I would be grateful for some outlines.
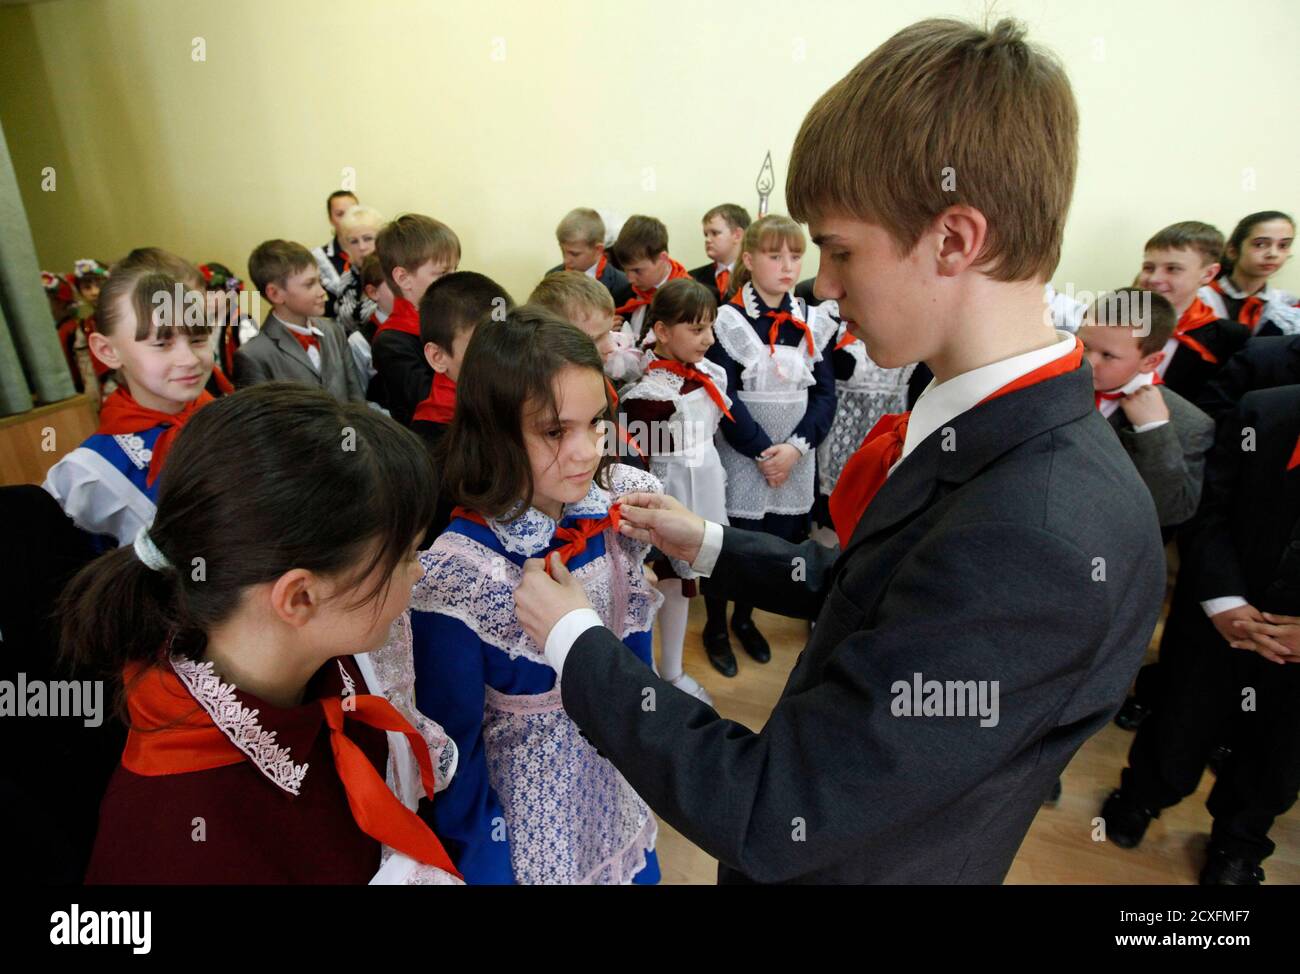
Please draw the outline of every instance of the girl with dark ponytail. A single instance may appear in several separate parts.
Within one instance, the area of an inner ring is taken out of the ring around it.
[[[1262,211],[1245,216],[1236,226],[1226,244],[1219,277],[1201,290],[1198,295],[1217,315],[1247,326],[1257,336],[1300,333],[1300,300],[1296,295],[1271,287],[1269,281],[1291,257],[1295,234],[1295,222],[1288,214],[1278,211]]]
[[[362,404],[342,404],[324,392],[287,383],[267,383],[225,397],[197,413],[178,438],[161,479],[156,518],[135,540],[83,568],[64,591],[63,653],[119,682],[130,731],[122,759],[107,790],[87,881],[114,883],[365,883],[372,880],[458,882],[458,875],[433,833],[414,812],[422,795],[430,799],[453,771],[456,752],[438,727],[414,711],[407,601],[422,571],[415,549],[435,511],[434,472],[426,450],[414,435]]]

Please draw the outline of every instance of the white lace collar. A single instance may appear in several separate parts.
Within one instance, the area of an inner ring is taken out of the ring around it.
[[[762,317],[766,312],[751,280],[744,285],[741,293],[746,313],[750,319],[756,320]],[[799,302],[791,290],[783,299],[779,307],[770,310],[778,311],[788,302],[791,314],[796,320],[803,321],[804,317],[801,311]]]
[[[212,661],[197,661],[181,656],[172,656],[169,661],[175,673],[190,693],[222,732],[254,765],[271,782],[294,797],[299,794],[309,766],[307,762],[296,764],[289,748],[278,744],[276,731],[264,729],[258,718],[260,711],[246,707],[236,695],[236,686],[224,682],[215,674]],[[344,687],[344,696],[355,692],[355,683],[339,660],[338,664]]]
[[[525,512],[512,520],[500,519],[488,519],[488,525],[504,548],[511,553],[525,557],[533,557],[542,553],[551,545],[557,525],[551,517],[530,505]],[[571,517],[604,517],[608,512],[611,500],[609,492],[600,487],[594,478],[587,494],[582,500],[564,506],[561,521]]]

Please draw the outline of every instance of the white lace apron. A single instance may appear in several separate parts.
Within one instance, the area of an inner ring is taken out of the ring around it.
[[[835,416],[829,433],[817,450],[820,493],[830,495],[848,458],[856,451],[877,421],[885,414],[902,412],[906,409],[907,385],[916,365],[893,369],[884,369],[872,362],[862,341],[853,341],[842,349],[854,359],[854,368],[850,378],[836,381],[837,402]],[[818,309],[838,319],[838,304],[828,300]],[[848,332],[842,322],[836,334],[837,344]]]
[[[545,694],[508,695],[487,687],[483,731],[489,780],[502,806],[511,846],[513,874],[520,884],[629,884],[654,846],[658,827],[652,813],[619,772],[594,749],[563,710],[559,685]],[[514,657],[546,664],[543,652],[518,625],[513,598],[522,569],[504,555],[460,533],[448,531],[421,557],[427,572],[413,592],[412,608],[440,613],[464,622],[482,641]],[[649,547],[607,530],[603,535],[607,553],[572,571],[603,623],[621,638],[650,629],[663,596],[646,582],[640,563]],[[510,552],[533,558],[550,546],[556,523],[532,507],[514,522],[488,522],[499,542]],[[658,481],[647,473],[617,464],[612,473],[615,496],[633,491],[662,490]],[[607,513],[612,496],[594,484],[586,499],[565,509],[565,516]]]
[[[733,395],[743,403],[774,445],[787,442],[807,410],[808,390],[816,382],[811,368],[822,359],[821,350],[834,332],[835,321],[815,308],[809,322],[816,347],[811,355],[804,340],[796,346],[778,345],[771,350],[748,319],[733,305],[720,307],[714,333],[725,352],[742,367],[741,386]],[[716,443],[727,477],[727,511],[732,518],[759,520],[768,514],[797,515],[810,511],[814,497],[815,453],[811,449],[796,462],[783,486],[770,488],[755,459],[739,453],[720,436]],[[753,285],[746,284],[745,301],[754,318],[759,312],[750,292]],[[795,317],[804,315],[803,301],[792,299]]]

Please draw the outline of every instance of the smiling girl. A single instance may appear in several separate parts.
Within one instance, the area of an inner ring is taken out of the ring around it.
[[[648,666],[652,660],[651,629],[660,598],[640,569],[648,546],[617,534],[617,497],[630,490],[659,490],[658,480],[640,470],[608,463],[603,443],[610,404],[600,356],[589,336],[545,309],[528,304],[476,329],[462,364],[456,413],[441,446],[446,457],[442,489],[459,505],[446,532],[420,557],[427,571],[412,596],[417,706],[455,740],[460,756],[456,778],[434,807],[435,825],[467,883],[574,884],[655,883],[660,875],[655,854],[656,820],[619,773],[583,738],[563,709],[555,673],[517,619],[514,597],[526,561],[557,551],[606,625]]]
[[[97,300],[97,330],[88,337],[92,352],[116,373],[120,387],[103,402],[96,432],[52,467],[43,485],[79,527],[91,534],[111,536],[118,545],[130,543],[153,520],[157,501],[157,479],[176,436],[198,409],[213,400],[204,388],[214,367],[202,278],[197,269],[174,255],[158,252],[143,258],[124,260],[112,268]]]

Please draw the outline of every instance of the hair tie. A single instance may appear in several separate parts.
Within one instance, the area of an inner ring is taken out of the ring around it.
[[[140,561],[150,569],[159,572],[172,567],[170,563],[150,537],[147,528],[142,528],[134,540],[133,547],[136,554]]]

